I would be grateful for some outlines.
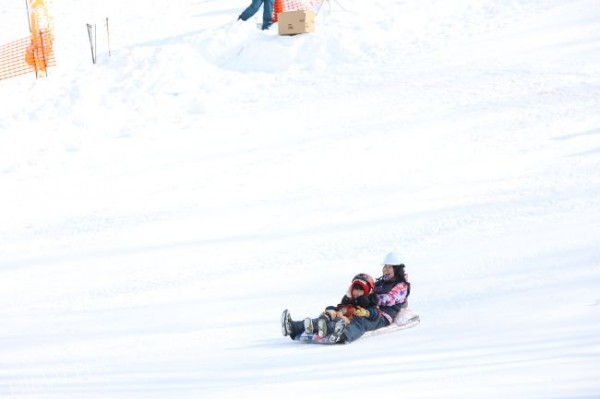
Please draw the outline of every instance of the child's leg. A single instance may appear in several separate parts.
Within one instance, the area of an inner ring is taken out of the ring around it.
[[[318,319],[306,318],[304,321],[304,332],[307,334],[311,335],[315,333],[315,330],[318,324]]]
[[[292,326],[293,326],[291,334],[290,332],[290,336],[293,340],[297,335],[300,335],[304,330],[304,321],[292,321]]]
[[[331,320],[328,316],[324,315],[321,315],[317,320],[317,335],[320,337],[325,337],[331,330],[330,326]]]

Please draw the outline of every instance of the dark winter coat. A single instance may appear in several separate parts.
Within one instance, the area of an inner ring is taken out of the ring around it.
[[[374,294],[370,294],[368,295],[364,295],[356,298],[346,295],[345,294],[341,301],[336,307],[330,307],[327,309],[334,309],[337,311],[341,310],[341,308],[346,307],[346,316],[352,320],[354,309],[360,307],[365,309],[369,311],[369,316],[365,317],[371,320],[376,320],[380,316],[378,306],[378,297]]]
[[[386,281],[381,278],[375,282],[375,288],[374,292],[378,299],[379,308],[383,316],[387,318],[391,325],[392,323],[406,301],[409,290],[409,284],[405,281],[400,281],[396,280]]]

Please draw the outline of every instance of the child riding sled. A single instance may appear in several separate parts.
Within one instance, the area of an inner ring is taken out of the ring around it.
[[[355,317],[364,317],[374,321],[380,317],[380,313],[377,306],[378,301],[377,296],[373,293],[375,284],[373,279],[369,274],[361,273],[353,277],[347,293],[343,297],[340,303],[336,306],[328,306],[322,314],[317,318],[307,318],[303,321],[293,321],[288,310],[284,310],[281,318],[283,335],[295,339],[303,333],[307,336],[314,336],[316,331],[317,339],[323,339],[329,335],[328,339],[333,343],[339,341],[339,335],[345,326],[349,324]]]
[[[355,301],[357,303],[351,303],[355,308],[351,318],[344,314],[347,310],[340,314],[341,308],[336,307],[327,309],[316,321],[318,329],[316,339],[312,339],[313,335],[307,333],[314,331],[315,319],[308,319],[303,322],[292,320],[287,309],[283,312],[281,319],[283,335],[296,339],[320,343],[347,343],[355,341],[368,332],[396,324],[396,319],[407,306],[407,299],[410,294],[410,284],[405,270],[405,266],[397,252],[391,252],[386,255],[382,264],[382,276],[373,283],[373,279],[369,275],[359,274],[353,279],[352,288],[356,279],[364,281],[366,285],[363,296],[354,297],[350,291],[342,300]],[[409,321],[419,323],[419,315],[413,315]],[[374,296],[376,300],[370,299],[368,304],[358,302]],[[328,333],[327,342],[323,339]],[[357,278],[362,275],[367,277]]]

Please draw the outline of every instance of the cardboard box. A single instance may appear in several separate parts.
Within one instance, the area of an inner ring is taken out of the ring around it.
[[[278,31],[279,35],[293,35],[303,33],[314,32],[314,12],[310,10],[305,10],[301,11],[296,11],[282,12],[277,14],[278,22]]]

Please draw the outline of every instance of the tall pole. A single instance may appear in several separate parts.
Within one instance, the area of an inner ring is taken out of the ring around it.
[[[31,33],[32,30],[31,25],[31,19],[29,7],[29,0],[25,0],[27,13],[27,17],[29,29],[30,33]]]
[[[111,48],[110,39],[109,24],[109,20],[107,16],[106,19],[106,29],[107,33],[108,51],[108,55],[111,56]]]
[[[39,33],[41,45],[41,53],[42,57],[43,67],[44,76],[47,76],[47,62],[46,57],[44,44],[43,31],[40,31]]]

